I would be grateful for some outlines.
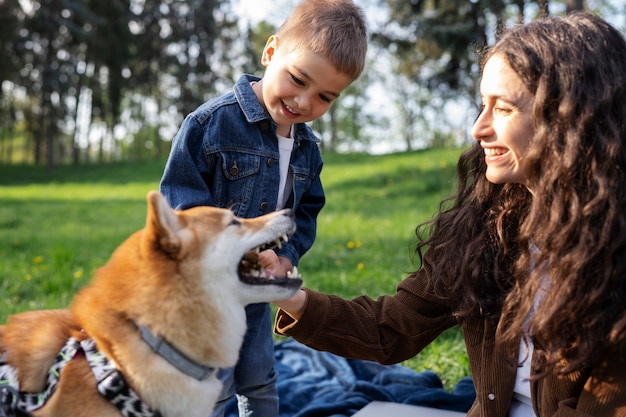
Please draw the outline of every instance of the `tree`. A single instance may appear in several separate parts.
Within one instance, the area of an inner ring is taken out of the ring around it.
[[[21,21],[23,21],[24,16],[19,5],[18,0],[5,0],[0,2],[0,55],[6,58],[0,61],[0,160],[12,158],[13,152],[13,136],[15,135],[16,113],[14,99],[12,93],[16,84],[16,78],[15,74],[19,73],[20,63],[19,56],[15,53],[14,46],[17,39]],[[6,84],[2,81],[8,81]]]
[[[509,22],[520,23],[540,15],[548,15],[550,8],[549,0],[477,0],[460,2],[456,0],[416,0],[409,2],[402,0],[385,0],[390,12],[388,22],[371,34],[373,42],[388,50],[398,62],[394,67],[394,73],[401,74],[418,90],[425,87],[429,93],[448,100],[463,97],[471,101],[476,97],[476,81],[479,77],[480,52],[490,43],[498,38]],[[404,131],[411,132],[414,124],[423,112],[407,104],[402,114],[406,118]],[[566,10],[583,9],[583,0],[566,0]],[[397,94],[401,102],[407,99],[406,94],[411,88],[406,84]],[[426,100],[417,107],[431,106]],[[405,140],[407,145],[411,142],[408,136]],[[537,14],[528,16],[528,12]]]
[[[40,163],[44,154],[47,166],[52,169],[59,159],[70,157],[77,164],[80,159],[77,128],[80,122],[78,112],[85,98],[89,98],[87,123],[103,125],[99,147],[100,161],[106,153],[117,153],[114,128],[119,125],[124,95],[153,97],[159,108],[169,109],[174,105],[183,116],[232,79],[234,56],[240,52],[235,45],[239,35],[236,22],[228,11],[229,3],[225,0],[147,0],[140,2],[125,0],[33,0],[24,12],[17,0],[0,1],[0,23],[6,23],[0,29],[0,48],[13,58],[0,64],[1,80],[11,80],[15,86],[25,90],[34,104],[24,120],[28,135],[34,139],[33,153],[35,162]],[[0,120],[5,127],[10,123]]]
[[[220,84],[232,78],[233,70],[231,63],[234,56],[230,54],[240,52],[234,45],[239,33],[236,22],[228,11],[229,3],[223,0],[190,0],[185,2],[170,0],[160,1],[146,0],[142,10],[136,11],[133,22],[137,38],[137,56],[132,69],[133,77],[137,76],[143,88],[160,84],[169,85],[166,95],[171,102],[175,104],[181,115],[185,115],[221,88]]]

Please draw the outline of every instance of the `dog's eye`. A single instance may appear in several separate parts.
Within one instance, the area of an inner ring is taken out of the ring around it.
[[[233,219],[229,224],[229,226],[237,226],[241,225],[241,224],[240,220],[236,219]]]

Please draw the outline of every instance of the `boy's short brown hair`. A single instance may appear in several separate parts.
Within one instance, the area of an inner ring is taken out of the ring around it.
[[[290,51],[298,49],[308,49],[327,58],[338,71],[356,79],[361,73],[364,67],[367,48],[367,29],[364,15],[362,9],[350,0],[303,0],[294,10],[290,16],[281,26],[276,34],[278,47],[286,47]]]

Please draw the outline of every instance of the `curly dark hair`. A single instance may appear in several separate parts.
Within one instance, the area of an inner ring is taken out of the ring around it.
[[[483,62],[496,55],[504,58],[534,96],[533,112],[534,133],[525,157],[528,161],[527,184],[491,184],[485,178],[486,166],[481,148],[477,143],[462,155],[457,166],[458,186],[456,195],[443,202],[438,215],[431,221],[417,227],[419,241],[416,250],[422,260],[424,251],[432,251],[428,257],[432,283],[442,298],[453,302],[459,319],[479,314],[499,320],[498,341],[514,342],[526,333],[543,357],[545,373],[555,370],[562,375],[593,364],[606,349],[623,349],[626,342],[626,175],[626,42],[620,33],[599,17],[586,12],[577,12],[564,17],[545,18],[511,30],[486,52]]]

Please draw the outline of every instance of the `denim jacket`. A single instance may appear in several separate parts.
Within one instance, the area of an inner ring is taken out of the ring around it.
[[[173,141],[171,150],[160,185],[160,189],[174,209],[183,209],[203,205],[209,205],[232,209],[237,216],[247,218],[259,216],[275,210],[278,196],[279,175],[279,154],[276,125],[259,101],[250,84],[260,78],[244,74],[236,83],[232,92],[206,102],[186,117]],[[301,256],[312,246],[316,233],[316,219],[326,200],[320,178],[323,162],[317,145],[319,140],[306,124],[296,124],[295,139],[290,165],[293,175],[293,191],[286,206],[292,208],[296,215],[297,232],[276,252],[287,258],[296,266]]]

